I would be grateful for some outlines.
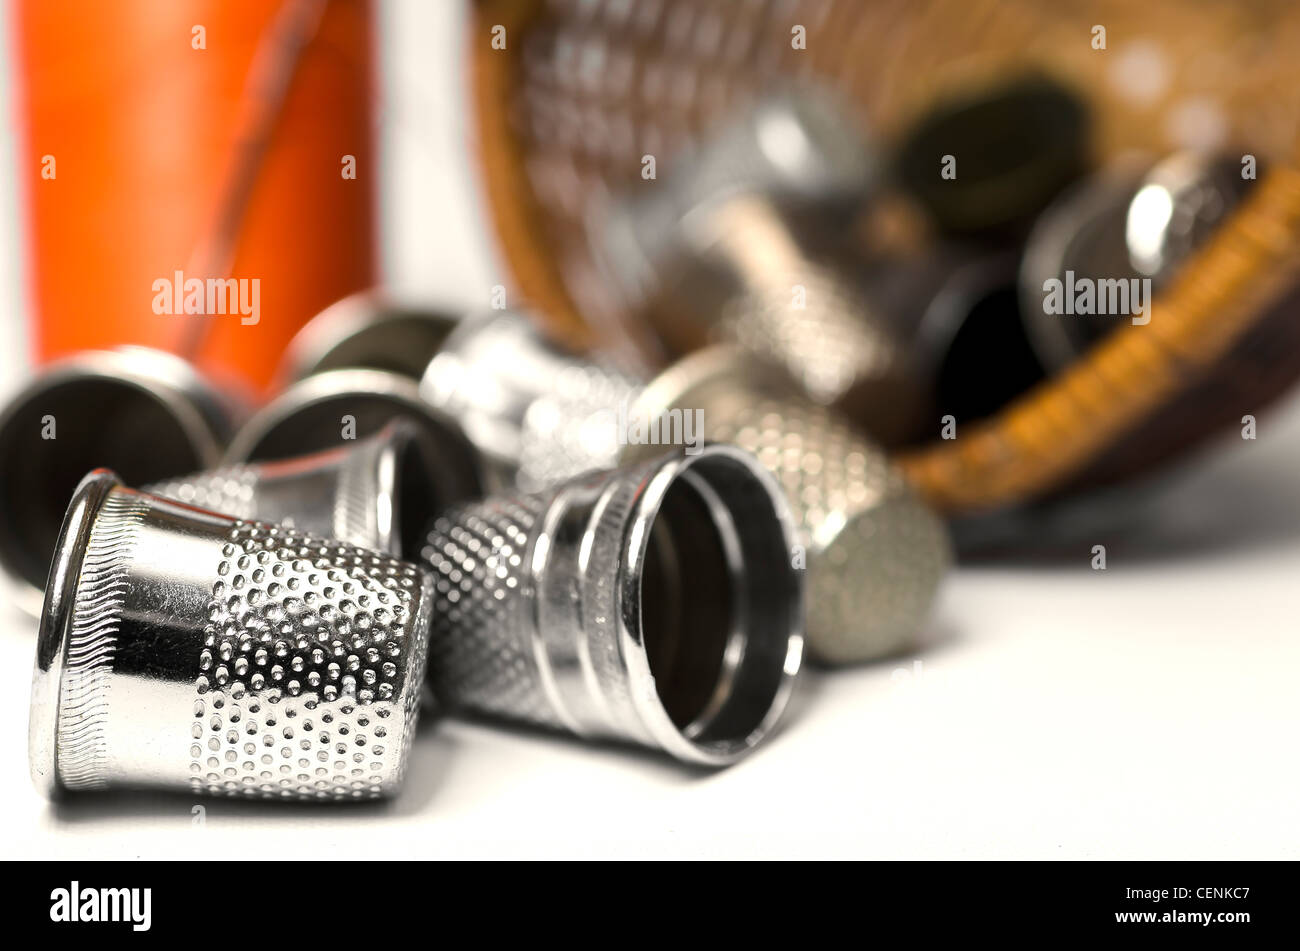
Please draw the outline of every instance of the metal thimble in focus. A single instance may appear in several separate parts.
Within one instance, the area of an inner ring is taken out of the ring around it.
[[[51,364],[9,400],[0,416],[0,457],[13,462],[0,469],[0,567],[11,580],[15,603],[34,616],[41,610],[42,591],[69,497],[87,471],[103,466],[112,467],[138,485],[215,465],[233,428],[234,406],[185,362],[172,355],[145,348],[125,347],[111,351],[89,351]]]
[[[261,523],[238,520],[125,488],[112,473],[101,469],[86,477],[73,495],[52,566],[38,640],[29,735],[32,776],[46,793],[148,786],[245,797],[305,800],[358,800],[393,794],[402,780],[419,705],[432,603],[432,580],[425,571],[383,554]]]
[[[823,92],[802,89],[762,100],[746,118],[674,166],[661,181],[641,182],[627,199],[592,213],[592,249],[630,309],[644,315],[676,356],[711,342],[731,342],[784,369],[816,402],[836,405],[879,439],[891,444],[915,435],[925,396],[910,365],[902,331],[891,314],[875,304],[853,273],[813,245],[835,244],[841,231],[833,221],[862,209],[877,176],[871,151]]]
[[[802,575],[791,563],[793,528],[782,493],[752,457],[730,446],[706,446],[693,456],[671,456],[570,481],[541,493],[498,496],[452,509],[434,521],[421,559],[435,574],[435,607],[430,639],[430,675],[435,695],[452,706],[572,732],[585,737],[608,738],[656,747],[685,762],[719,766],[737,761],[772,731],[788,701],[802,657]]]
[[[417,427],[434,450],[430,460],[434,467],[434,482],[444,499],[472,498],[482,493],[484,475],[478,455],[456,421],[421,399],[418,382],[392,372],[370,369],[340,369],[314,374],[287,389],[253,416],[236,434],[224,458],[226,466],[259,461],[289,459],[328,449],[351,447],[358,440],[377,433],[394,419],[404,418]]]
[[[810,402],[783,374],[730,346],[708,347],[678,362],[647,383],[563,352],[521,314],[502,312],[480,318],[448,342],[456,348],[432,363],[421,387],[426,396],[461,418],[471,439],[488,438],[501,471],[531,482],[545,476],[553,480],[644,459],[673,446],[690,451],[706,440],[733,442],[754,452],[785,489],[805,546],[809,590],[807,636],[810,654],[823,662],[842,663],[871,659],[905,649],[917,634],[951,558],[943,523],[918,499],[882,451],[865,440],[832,411]]]
[[[320,312],[298,331],[284,353],[276,376],[282,386],[289,386],[311,375],[331,370],[365,368],[388,371],[417,380],[458,321],[451,314],[404,305],[377,291],[366,291],[346,297]]]
[[[235,465],[143,487],[143,491],[244,520],[268,522],[400,557],[418,552],[428,521],[446,506],[471,497],[457,479],[443,486],[437,456],[438,448],[425,431],[404,416],[386,424],[379,433],[349,445],[293,459]]]

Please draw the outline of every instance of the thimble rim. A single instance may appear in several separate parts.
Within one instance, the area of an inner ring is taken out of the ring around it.
[[[341,298],[320,311],[298,330],[288,344],[274,377],[283,389],[314,375],[336,369],[362,368],[379,369],[375,367],[331,365],[327,363],[340,346],[368,330],[385,323],[405,321],[422,321],[442,329],[444,342],[461,321],[451,315],[450,309],[426,308],[402,303],[381,289],[371,288]]]
[[[1042,300],[1044,281],[1059,276],[1059,266],[1064,264],[1073,242],[1082,229],[1129,206],[1153,165],[1143,157],[1133,156],[1083,179],[1065,190],[1036,220],[1026,239],[1025,252],[1012,267],[1017,299],[1034,353],[1050,372],[1061,372],[1078,356],[1077,346],[1066,331],[1065,322],[1058,317],[1044,320]]]
[[[375,482],[381,498],[386,500],[387,524],[381,526],[380,549],[394,557],[412,559],[418,551],[418,547],[411,544],[411,539],[424,529],[433,511],[432,503],[427,504],[428,511],[413,517],[406,509],[411,500],[410,489],[431,489],[437,480],[437,448],[427,432],[407,417],[399,417],[388,422],[375,437],[381,441],[375,461]],[[407,466],[408,461],[413,463],[418,471],[420,486],[406,485],[412,475]],[[449,498],[446,502],[461,501]],[[426,508],[423,503],[416,508]]]
[[[195,456],[194,469],[205,469],[217,464],[221,457],[223,441],[229,436],[227,416],[231,409],[210,383],[182,358],[150,347],[126,345],[111,349],[87,350],[56,359],[7,396],[0,413],[0,434],[5,432],[17,416],[29,408],[33,401],[65,384],[95,380],[110,382],[146,395],[169,414],[186,438]],[[0,569],[6,577],[1,580],[20,609],[29,616],[40,616],[44,594],[34,579],[21,576],[0,549]]]
[[[737,346],[729,344],[715,344],[697,350],[671,364],[642,388],[637,396],[633,412],[653,415],[688,404],[703,387],[731,381],[741,384],[747,389],[769,390],[776,394],[794,397],[800,395],[797,385],[778,368],[746,353]]]
[[[784,562],[791,576],[793,601],[789,606],[789,629],[783,628],[784,652],[779,655],[781,670],[761,716],[741,737],[705,740],[674,724],[657,691],[644,638],[633,631],[640,626],[641,587],[650,536],[650,528],[663,505],[669,490],[685,472],[709,461],[725,460],[742,468],[746,475],[762,486],[778,524],[786,554],[797,544],[797,529],[785,495],[769,472],[753,456],[730,444],[706,443],[696,455],[670,454],[652,467],[634,504],[625,532],[623,557],[628,566],[619,591],[618,627],[620,646],[633,678],[632,702],[646,728],[661,747],[679,760],[706,766],[727,766],[739,760],[770,734],[784,712],[794,688],[804,658],[804,584],[788,560]]]
[[[61,682],[81,566],[100,507],[112,491],[122,485],[116,474],[107,469],[96,469],[84,477],[74,493],[68,507],[45,589],[44,604],[38,631],[29,720],[29,763],[32,779],[39,790],[52,799],[65,789],[58,777],[57,725],[59,720]]]
[[[438,448],[437,458],[450,483],[449,500],[478,497],[488,478],[481,458],[456,420],[421,397],[419,383],[392,371],[364,368],[346,368],[316,373],[291,386],[253,415],[231,441],[221,465],[228,466],[281,458],[285,455],[263,456],[259,450],[263,441],[278,427],[285,425],[299,414],[324,401],[353,394],[361,398],[390,400],[395,409],[392,419],[405,417],[422,430]],[[336,447],[338,442],[301,450],[305,453]]]

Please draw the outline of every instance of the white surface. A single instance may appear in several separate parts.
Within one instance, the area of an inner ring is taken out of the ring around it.
[[[1164,495],[1136,549],[1100,535],[1057,564],[959,569],[947,585],[931,626],[932,647],[915,658],[806,679],[785,727],[761,752],[726,772],[699,774],[647,753],[589,746],[570,739],[457,722],[423,723],[407,788],[395,803],[372,807],[281,807],[163,796],[89,797],[55,808],[37,795],[27,777],[25,731],[35,624],[0,606],[0,722],[10,732],[0,780],[5,856],[41,858],[342,858],[533,856],[1145,857],[1149,858],[1300,857],[1297,751],[1300,598],[1300,403],[1262,419],[1258,442],[1227,441],[1218,455]],[[386,184],[387,264],[396,280],[436,299],[472,301],[495,278],[465,158],[420,164],[420,138],[439,135],[436,155],[454,153],[464,133],[463,103],[441,99],[431,131],[389,133],[386,147],[404,191]],[[10,165],[5,164],[0,294],[11,307],[17,300]],[[422,85],[425,95],[463,94],[453,59]],[[400,43],[415,76],[434,61],[410,35]],[[1109,543],[1108,570],[1091,571],[1089,548]],[[0,367],[13,375],[13,349],[4,347]],[[194,824],[191,808],[206,808],[204,825]],[[410,193],[410,206],[395,206],[392,195]]]
[[[1300,404],[1265,420],[1260,441],[1234,444],[1174,488],[1153,514],[1142,554],[1112,543],[1106,572],[1090,570],[1090,543],[1057,567],[961,569],[948,583],[932,626],[935,644],[914,659],[805,679],[788,724],[766,748],[727,772],[697,774],[653,755],[530,732],[448,721],[423,723],[404,795],[390,805],[351,808],[258,806],[210,799],[203,827],[193,826],[189,796],[84,797],[72,806],[49,806],[28,783],[22,743],[15,735],[0,783],[7,855],[37,857],[227,857],[740,856],[1206,858],[1298,857],[1296,677],[1300,670],[1296,579],[1300,574],[1300,492],[1297,488]],[[0,720],[16,732],[25,721],[33,624],[10,617],[0,641],[9,689],[0,692]]]

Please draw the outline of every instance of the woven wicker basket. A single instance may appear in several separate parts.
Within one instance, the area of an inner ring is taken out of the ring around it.
[[[900,460],[919,489],[946,512],[971,513],[1119,480],[1173,456],[1205,436],[1260,409],[1300,374],[1300,313],[1287,303],[1300,266],[1300,5],[1291,0],[1043,2],[1036,0],[559,0],[547,3],[482,1],[475,6],[470,39],[481,156],[495,224],[519,288],[560,333],[587,342],[612,310],[591,262],[582,221],[589,206],[637,179],[643,153],[671,156],[777,76],[812,75],[843,92],[885,142],[943,94],[1032,69],[1051,73],[1092,100],[1098,161],[1137,149],[1160,155],[1181,145],[1212,140],[1255,154],[1265,172],[1249,197],[1155,304],[1150,325],[1122,327],[1071,367],[955,439],[908,451]],[[792,29],[806,30],[806,49],[793,49]],[[1095,49],[1096,26],[1105,27],[1106,49]],[[505,27],[505,50],[491,41]]]

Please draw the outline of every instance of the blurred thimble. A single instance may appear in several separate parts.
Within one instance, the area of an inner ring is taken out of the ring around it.
[[[425,571],[386,555],[298,533],[293,529],[233,519],[125,488],[111,472],[98,469],[77,487],[62,529],[40,627],[29,735],[32,776],[46,793],[138,786],[166,787],[252,798],[352,801],[392,794],[402,780],[417,715],[432,605],[432,580]]]
[[[417,553],[429,520],[447,505],[467,499],[466,487],[455,480],[441,485],[436,446],[425,431],[403,416],[389,423],[375,435],[350,445],[288,460],[235,465],[143,487],[143,491],[247,521],[268,522],[400,557]]]
[[[835,404],[880,439],[892,444],[914,435],[923,397],[893,317],[875,304],[852,273],[812,247],[828,243],[828,211],[855,212],[870,194],[876,175],[871,151],[825,94],[805,89],[762,100],[747,117],[677,165],[660,181],[641,182],[632,196],[592,216],[592,248],[628,305],[646,316],[672,352],[679,355],[711,342],[731,342],[784,369],[818,403]]]
[[[708,347],[678,362],[647,383],[562,352],[520,314],[502,312],[469,323],[446,359],[441,355],[429,367],[421,391],[462,419],[472,440],[490,434],[498,465],[532,487],[539,478],[558,479],[646,458],[674,445],[692,450],[706,440],[735,443],[753,452],[785,488],[805,547],[809,593],[807,635],[810,654],[824,662],[845,663],[879,657],[905,648],[918,631],[951,557],[942,522],[916,497],[882,451],[861,438],[833,412],[809,402],[782,374],[731,347]]]
[[[358,440],[377,433],[393,420],[405,417],[435,450],[430,460],[435,468],[432,484],[438,487],[441,498],[458,499],[482,495],[482,473],[479,457],[455,420],[421,400],[417,381],[391,372],[369,369],[338,369],[315,374],[290,387],[253,416],[235,436],[225,457],[225,464],[288,459],[328,449],[351,447]]]
[[[735,447],[710,445],[693,455],[675,455],[566,482],[542,493],[500,496],[454,508],[435,521],[421,559],[435,572],[436,605],[430,639],[430,674],[435,695],[453,706],[598,738],[609,738],[660,748],[683,762],[722,766],[743,757],[774,728],[790,696],[802,656],[802,577],[790,560],[795,539],[785,500],[765,470]]]
[[[1017,283],[1018,261],[1013,253],[997,252],[956,259],[946,272],[937,272],[928,299],[923,299],[912,350],[933,385],[934,420],[951,415],[957,423],[989,417],[1045,378],[1045,368],[1028,336]]]
[[[674,156],[672,171],[661,180],[651,179],[642,193],[616,203],[592,222],[593,239],[621,290],[634,302],[645,303],[666,280],[666,271],[681,267],[681,257],[699,252],[694,229],[719,207],[739,195],[764,195],[786,207],[814,210],[823,215],[851,215],[858,210],[876,182],[877,170],[874,152],[828,91],[807,86],[778,90],[757,101],[749,112],[694,150]]]
[[[112,351],[90,351],[50,364],[10,400],[0,414],[0,456],[8,461],[0,470],[0,567],[12,579],[15,603],[34,616],[40,612],[42,593],[69,497],[88,470],[109,465],[137,484],[153,481],[215,465],[233,428],[234,407],[185,362],[174,356],[146,348],[126,347]]]
[[[447,313],[402,305],[375,291],[365,291],[342,299],[316,315],[296,333],[284,354],[276,376],[282,386],[288,386],[314,374],[337,369],[365,368],[388,371],[417,380],[456,324],[456,319]]]
[[[610,410],[632,399],[641,382],[613,367],[592,363],[571,353],[545,337],[528,317],[518,311],[488,311],[466,317],[428,367],[419,387],[423,399],[456,420],[495,473],[496,482],[534,492],[579,473],[614,467],[620,454]]]
[[[1242,199],[1255,180],[1243,177],[1240,159],[1229,156],[1180,151],[1147,169],[1131,164],[1105,170],[1067,193],[1044,213],[1028,238],[1019,277],[1021,308],[1034,351],[1050,372],[1060,371],[1144,306],[1149,317],[1151,301],[1143,292],[1158,293]],[[1053,281],[1060,289],[1056,306],[1048,307]]]

